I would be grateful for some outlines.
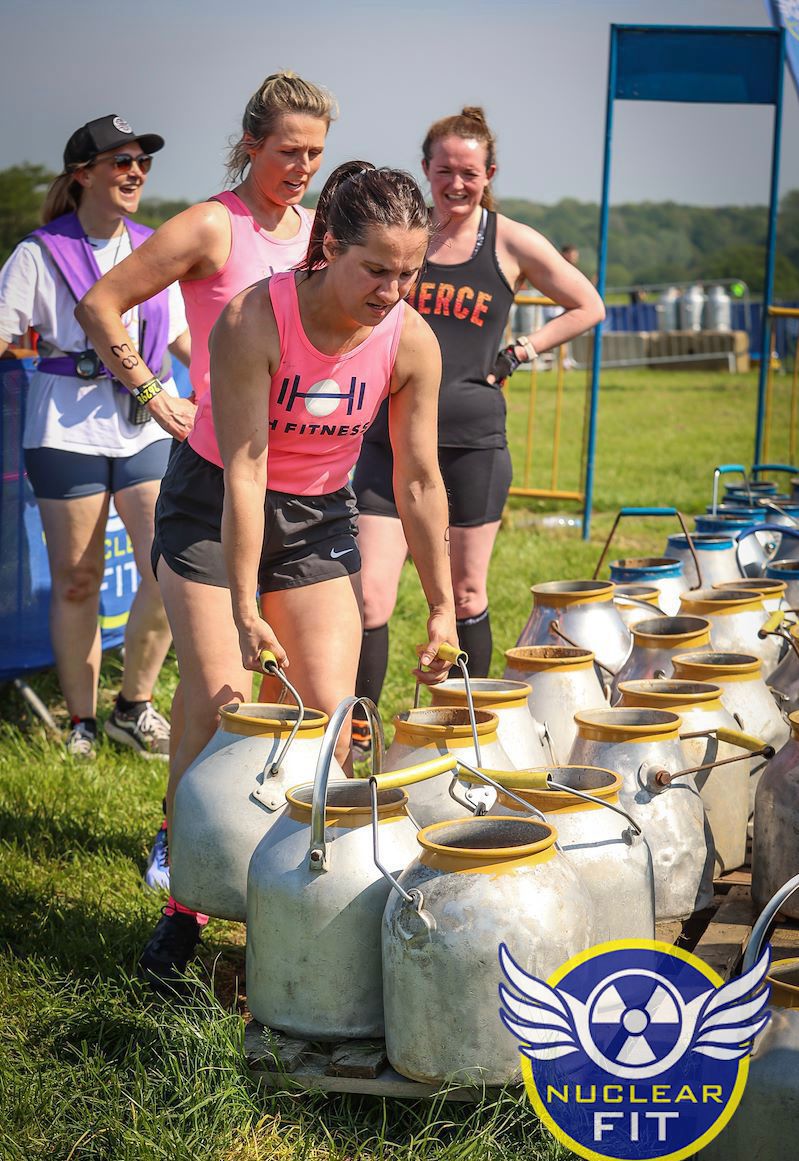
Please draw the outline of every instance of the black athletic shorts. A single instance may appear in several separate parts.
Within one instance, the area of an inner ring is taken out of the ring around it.
[[[352,489],[348,486],[330,494],[309,496],[268,491],[265,502],[265,537],[259,569],[258,583],[261,593],[305,586],[360,572],[361,560],[357,542],[357,511]],[[221,523],[224,492],[223,470],[196,453],[186,441],[175,447],[163,480],[157,507],[152,562],[155,573],[161,556],[172,570],[186,579],[220,588],[229,587],[221,540]]]
[[[87,454],[49,447],[24,449],[24,459],[26,472],[35,496],[39,499],[74,499],[107,492],[113,494],[141,483],[159,480],[164,476],[172,442],[165,438],[155,441],[130,456],[115,457]]]
[[[500,520],[512,480],[512,466],[508,448],[478,448],[440,447],[438,451],[440,468],[448,496],[450,525],[454,527],[475,527]],[[392,485],[393,459],[389,445],[376,441],[364,442],[353,479],[353,486],[360,514],[398,518]]]

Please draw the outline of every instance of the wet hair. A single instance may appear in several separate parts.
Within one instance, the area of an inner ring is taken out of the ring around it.
[[[41,222],[46,225],[57,218],[71,212],[76,212],[80,204],[83,191],[83,187],[75,178],[73,172],[67,172],[58,175],[49,186],[45,196],[41,211]]]
[[[327,127],[337,115],[337,106],[334,98],[328,91],[304,80],[292,71],[287,70],[268,76],[248,101],[242,120],[242,135],[231,144],[227,162],[228,177],[232,181],[241,180],[251,160],[250,151],[276,130],[279,119],[283,114],[296,114],[305,115],[323,120]]]
[[[433,146],[436,141],[448,136],[455,136],[468,140],[476,140],[486,147],[486,169],[496,164],[496,140],[487,124],[483,108],[475,106],[466,106],[459,114],[440,119],[430,127],[424,140],[422,148],[424,160],[429,164],[431,160]],[[489,210],[493,210],[497,207],[489,184],[484,191],[480,205]]]
[[[429,239],[433,231],[432,215],[414,178],[404,171],[375,167],[370,163],[356,160],[342,164],[330,175],[320,195],[306,255],[297,268],[311,273],[327,264],[323,249],[324,236],[328,231],[341,249],[364,244],[369,227],[400,227],[408,230],[419,229],[425,231]]]

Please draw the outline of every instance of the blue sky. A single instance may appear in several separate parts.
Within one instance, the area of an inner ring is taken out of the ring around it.
[[[429,122],[469,104],[483,104],[499,142],[498,194],[549,202],[565,197],[599,200],[609,23],[770,25],[762,0],[405,0],[401,3],[360,0],[308,0],[280,6],[267,0],[62,0],[0,0],[4,48],[0,93],[5,125],[0,143],[0,168],[25,160],[58,167],[66,137],[85,120],[111,112],[125,116],[139,132],[157,131],[168,139],[148,182],[148,195],[200,199],[221,187],[226,140],[236,133],[245,102],[264,76],[286,66],[334,91],[342,111],[330,134],[321,176],[341,161],[355,156],[409,169],[419,176],[419,146]],[[698,204],[763,203],[767,200],[772,111],[763,107],[673,105],[630,102],[617,104],[612,201],[673,200]],[[793,83],[786,77],[781,189],[799,188],[799,104]]]

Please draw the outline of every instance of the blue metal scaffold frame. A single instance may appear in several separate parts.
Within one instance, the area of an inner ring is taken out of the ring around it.
[[[597,287],[601,296],[605,294],[614,101],[635,100],[703,103],[774,105],[770,196],[762,319],[760,363],[754,461],[759,463],[764,431],[767,374],[770,355],[768,348],[768,308],[772,303],[776,246],[780,149],[785,51],[784,29],[637,25],[611,25],[610,38]],[[589,421],[587,444],[583,538],[589,537],[592,509],[603,326],[596,327],[593,351]]]

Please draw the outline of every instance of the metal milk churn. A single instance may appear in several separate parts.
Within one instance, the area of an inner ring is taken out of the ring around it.
[[[528,704],[532,715],[543,727],[551,743],[554,761],[561,764],[565,761],[576,734],[574,715],[580,709],[601,708],[608,703],[596,673],[593,653],[588,650],[557,646],[527,646],[505,651],[506,663],[505,677],[524,681],[532,688]]]
[[[674,287],[668,287],[661,293],[655,306],[658,330],[662,332],[669,332],[678,330],[678,306],[680,295],[678,288]]]
[[[799,626],[791,625],[788,631],[790,645],[779,664],[769,677],[768,682],[773,695],[779,702],[782,710],[789,713],[799,709]]]
[[[770,522],[742,530],[737,536],[737,550],[740,569],[750,576],[762,576],[768,566],[773,562],[785,560],[799,560],[799,529]]]
[[[666,547],[666,555],[680,560],[683,564],[686,589],[694,589],[704,586],[714,586],[716,582],[739,579],[741,574],[738,567],[734,540],[731,535],[708,533],[694,533],[691,539],[699,561],[701,578],[698,573],[684,533],[669,536]]]
[[[700,284],[695,284],[686,288],[679,300],[679,313],[680,329],[684,331],[693,331],[698,332],[702,330],[702,321],[706,300],[706,296]]]
[[[640,620],[648,618],[660,609],[659,598],[660,594],[658,589],[651,584],[638,583],[616,584],[614,592],[614,604],[629,631]]]
[[[742,1099],[727,1126],[701,1152],[702,1161],[784,1161],[792,1155],[799,1132],[799,959],[773,960],[766,972],[766,982],[771,986],[768,1002],[769,1022],[756,1035]],[[760,973],[761,956],[770,924],[778,911],[785,911],[787,900],[799,885],[799,875],[787,882],[758,918],[753,929],[742,966],[742,976],[750,973],[754,977],[751,991],[755,991]]]
[[[543,727],[533,719],[529,706],[531,687],[525,681],[470,678],[470,684],[474,707],[493,712],[498,718],[497,731],[498,741],[515,768],[537,767],[552,760],[550,749],[545,744]],[[430,688],[432,707],[467,707],[467,696],[464,679],[451,679]]]
[[[789,608],[799,608],[799,560],[777,560],[767,563],[764,572],[764,578],[770,580],[786,582],[785,603]]]
[[[691,768],[705,766],[710,768],[696,771],[694,778],[703,802],[715,849],[716,875],[741,867],[746,861],[747,826],[749,815],[749,785],[752,762],[749,756],[754,749],[762,754],[764,746],[761,740],[741,733],[734,718],[721,704],[719,687],[710,683],[673,680],[623,682],[621,706],[669,710],[679,714],[682,720],[680,736],[686,763]]]
[[[762,909],[783,883],[799,873],[799,762],[799,713],[792,713],[789,718],[792,735],[767,766],[760,780],[756,793],[752,859],[752,899],[758,909]],[[799,919],[799,897],[794,896],[783,903],[780,911],[793,920]]]
[[[504,942],[527,971],[544,978],[571,956],[595,943],[594,907],[585,885],[566,856],[555,848],[556,831],[545,822],[519,817],[485,817],[445,821],[422,829],[417,836],[418,853],[398,878],[385,908],[382,937],[386,1048],[391,1067],[405,1076],[430,1083],[446,1081],[483,1085],[502,1085],[519,1079],[520,1059],[516,1041],[503,1026],[497,1014],[498,948]]]
[[[720,591],[736,590],[759,595],[764,607],[769,614],[785,606],[784,596],[788,588],[784,580],[765,577],[759,578],[740,578],[736,580],[717,582],[712,585],[713,589]]]
[[[565,644],[592,651],[600,665],[614,671],[622,665],[631,647],[630,634],[613,603],[614,585],[608,581],[579,580],[548,582],[532,586],[533,609],[516,646]]]
[[[616,584],[625,583],[646,583],[654,585],[659,590],[659,605],[661,610],[668,615],[675,615],[679,607],[680,595],[688,585],[682,563],[679,559],[666,557],[651,557],[649,558],[624,558],[610,562],[610,580]]]
[[[172,894],[183,905],[223,919],[243,921],[246,913],[247,868],[254,849],[277,817],[276,812],[285,804],[285,789],[307,778],[316,765],[328,717],[320,711],[279,704],[253,703],[232,703],[220,709],[220,723],[216,733],[179,780],[169,831]],[[346,777],[336,762],[331,773],[338,781]]]
[[[674,677],[683,680],[710,682],[720,687],[722,703],[736,719],[744,731],[760,738],[779,751],[790,735],[790,728],[763,678],[761,660],[752,654],[711,651],[700,653],[687,653],[675,656],[672,663]]]
[[[660,616],[638,622],[632,629],[633,648],[626,662],[614,677],[611,687],[611,702],[617,698],[619,684],[624,681],[651,679],[660,673],[669,675],[673,656],[684,651],[710,649],[710,622],[703,617],[689,616],[664,617]]]
[[[475,710],[473,723],[468,708],[452,707],[407,710],[393,717],[395,736],[384,758],[384,770],[393,771],[451,753],[472,765],[494,769],[513,769],[513,763],[501,745],[497,736],[498,718],[495,713],[484,710]],[[469,815],[471,811],[450,797],[448,777],[433,779],[411,787],[408,794],[410,811],[421,827],[445,819]],[[494,796],[492,791],[489,798],[492,803]]]
[[[682,919],[711,903],[713,896],[712,878],[714,861],[710,832],[706,824],[703,804],[692,775],[679,776],[685,760],[679,737],[681,719],[676,713],[658,710],[617,708],[576,714],[578,733],[567,763],[615,770],[623,779],[619,802],[642,828],[652,855],[655,885],[655,920]]]
[[[693,592],[685,592],[681,598],[681,613],[707,618],[710,622],[711,638],[715,649],[720,651],[748,653],[760,657],[766,677],[777,666],[783,642],[768,635],[764,640],[758,633],[765,626],[769,616],[758,593],[735,589],[724,590],[701,589]]]
[[[691,654],[679,655],[673,659],[674,676],[680,679],[707,681],[720,686],[722,703],[741,725],[744,731],[759,738],[779,751],[790,735],[790,728],[763,678],[761,660],[750,654],[711,652],[704,654]],[[750,821],[754,811],[756,791],[765,763],[753,763],[749,786],[749,805]]]
[[[580,873],[595,905],[597,942],[620,939],[654,939],[654,884],[651,854],[640,827],[620,806],[618,798],[623,779],[613,771],[587,767],[553,766],[546,769],[494,774],[495,779],[511,793],[500,791],[489,815],[530,815],[518,799],[538,810],[557,831],[559,846]]]
[[[705,306],[704,329],[708,330],[729,332],[732,328],[732,300],[723,286],[718,285],[708,288]]]
[[[286,805],[254,853],[249,867],[247,905],[247,1004],[258,1021],[296,1036],[320,1039],[381,1036],[383,1029],[380,930],[383,910],[390,888],[373,859],[373,812],[371,779],[328,782],[338,731],[356,702],[366,706],[372,723],[377,712],[366,699],[348,698],[334,711],[321,749],[314,782],[288,789]],[[410,770],[375,777],[377,825],[383,864],[396,874],[410,861],[416,850],[416,827],[407,814],[407,797],[401,787],[408,782],[454,768],[454,759],[444,756]],[[373,753],[379,749],[373,728]]]

